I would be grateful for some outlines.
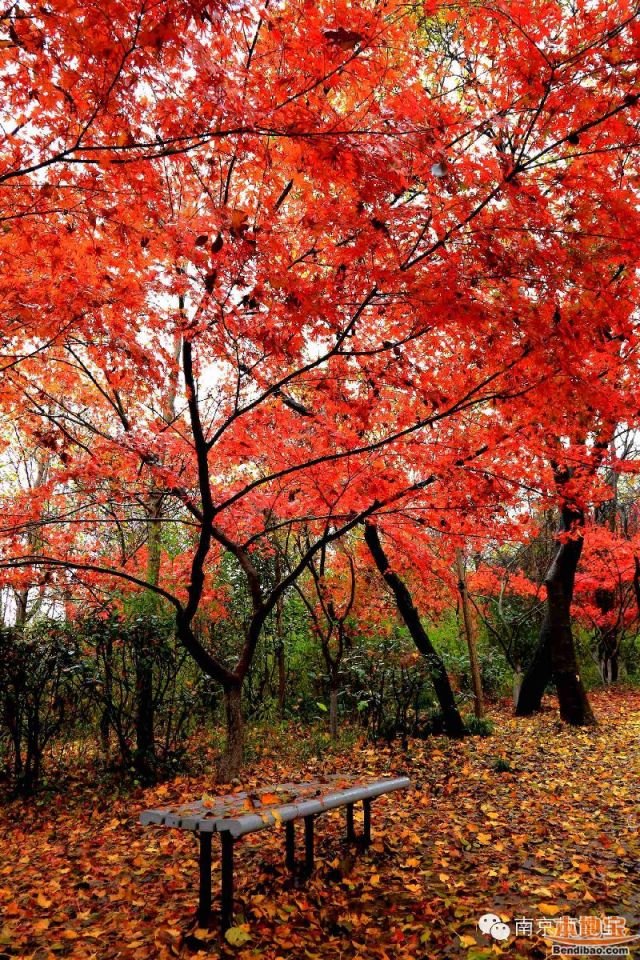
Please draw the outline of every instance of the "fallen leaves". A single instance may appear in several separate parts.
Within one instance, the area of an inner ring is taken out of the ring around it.
[[[251,935],[246,927],[247,926],[236,926],[228,929],[225,933],[225,938],[229,944],[235,947],[241,946],[251,940]]]
[[[563,908],[561,905],[548,903],[539,903],[537,906],[537,912],[547,917],[553,917],[563,913]]]
[[[4,808],[0,831],[4,859],[0,867],[0,954],[43,960],[64,956],[76,960],[164,960],[201,955],[254,960],[326,960],[337,956],[352,960],[421,960],[428,956],[478,960],[541,955],[533,939],[519,938],[502,947],[492,946],[477,928],[477,919],[489,910],[506,919],[604,913],[625,915],[636,928],[640,905],[637,875],[639,802],[631,776],[640,759],[640,693],[596,695],[600,726],[590,732],[562,728],[549,711],[534,719],[516,721],[505,712],[494,715],[495,737],[450,742],[442,738],[410,742],[409,748],[364,744],[343,757],[313,758],[304,766],[262,755],[259,768],[248,769],[243,789],[269,806],[260,785],[339,772],[369,777],[408,772],[415,789],[376,800],[372,809],[373,844],[365,854],[344,846],[344,810],[321,816],[316,824],[316,870],[303,887],[291,883],[285,870],[282,831],[266,831],[247,837],[238,845],[234,925],[223,940],[215,929],[199,929],[193,920],[197,896],[197,844],[193,837],[174,831],[137,826],[140,809],[213,795],[207,777],[184,777],[129,796],[89,791],[40,799],[27,808],[17,802]],[[514,774],[495,774],[491,761],[498,745],[511,760]],[[274,740],[273,755],[296,748]],[[302,834],[297,832],[297,857],[302,857]],[[362,831],[362,811],[356,809],[356,827]]]

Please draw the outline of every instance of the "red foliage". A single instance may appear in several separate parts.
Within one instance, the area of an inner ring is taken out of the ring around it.
[[[277,531],[306,525],[314,552],[375,514],[397,541],[398,552],[433,570],[434,557],[415,555],[415,521],[452,537],[513,534],[520,491],[549,491],[551,458],[589,465],[600,428],[631,416],[636,339],[638,208],[636,196],[639,26],[631,3],[511,3],[508,11],[474,5],[333,4],[330,10],[298,0],[267,8],[176,0],[161,5],[56,3],[13,7],[3,16],[0,55],[6,117],[0,142],[0,234],[5,437],[18,445],[22,464],[6,481],[1,548],[8,577],[42,585],[45,575],[68,591],[83,585],[149,587],[147,541],[150,503],[161,504],[161,520],[177,531],[154,588],[169,599],[188,628],[201,604],[216,600],[213,575],[222,549],[235,554],[252,594],[255,634],[277,598],[262,585],[250,559]],[[24,464],[45,465],[39,484],[26,481]],[[587,482],[576,479],[570,496],[589,497]]]

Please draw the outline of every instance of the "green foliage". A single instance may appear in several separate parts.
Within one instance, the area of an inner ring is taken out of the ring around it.
[[[350,754],[364,738],[364,732],[353,724],[344,724],[336,740],[331,738],[324,717],[314,722],[301,722],[291,719],[265,722],[261,721],[251,725],[246,752],[248,762],[254,762],[265,752],[272,753],[274,743],[278,744],[278,755],[285,764],[298,765],[322,758]]]
[[[464,718],[464,722],[468,733],[473,736],[488,737],[493,735],[494,731],[494,726],[491,720],[485,717],[479,718],[474,715],[469,715]]]
[[[492,765],[492,769],[497,773],[510,773],[514,771],[510,763],[506,758],[502,757],[497,757],[494,761]]]
[[[468,702],[473,699],[473,690],[467,643],[461,632],[456,612],[452,610],[429,630],[434,644],[440,653],[446,668],[463,701]],[[483,692],[489,699],[502,697],[510,693],[512,682],[512,671],[502,649],[482,635],[478,642],[478,654]]]
[[[0,754],[3,758],[6,775],[18,791],[29,795],[41,780],[44,750],[54,737],[73,731],[80,715],[80,705],[78,680],[82,667],[81,651],[69,626],[56,621],[42,620],[24,629],[11,628],[0,631]]]
[[[345,659],[343,688],[345,708],[359,720],[373,738],[392,739],[396,736],[416,735],[426,713],[433,707],[434,699],[425,664],[404,629],[394,626],[392,632],[378,637],[357,637]]]
[[[81,621],[75,626],[84,649],[83,666],[84,693],[98,727],[103,751],[107,757],[114,746],[122,766],[146,777],[152,776],[155,766],[174,767],[182,754],[184,736],[202,714],[206,687],[202,675],[175,641],[173,617],[163,609],[148,603],[148,593],[127,604],[122,616],[115,612]],[[154,731],[145,738],[145,729],[150,723]]]
[[[506,593],[498,598],[490,596],[487,600],[484,616],[484,632],[485,644],[504,665],[505,673],[516,664],[525,670],[532,658],[537,645],[543,616],[543,605],[539,597],[522,597],[515,594]]]
[[[114,611],[77,621],[37,620],[21,629],[13,628],[0,631],[0,757],[3,761],[6,779],[16,789],[29,794],[37,787],[47,769],[51,777],[53,757],[46,752],[54,740],[93,737],[97,754],[101,754],[105,763],[118,766],[122,772],[139,780],[154,779],[160,772],[175,769],[183,762],[186,735],[207,715],[207,682],[176,642],[172,615],[141,594],[127,598],[122,614]]]
[[[640,635],[634,635],[626,638],[621,651],[621,659],[623,664],[629,681],[634,684],[640,684]]]

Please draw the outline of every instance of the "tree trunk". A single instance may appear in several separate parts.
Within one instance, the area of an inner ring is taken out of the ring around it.
[[[573,725],[594,724],[595,720],[579,675],[572,633],[570,612],[575,580],[575,576],[583,545],[582,527],[584,520],[584,513],[580,508],[564,504],[561,513],[561,533],[572,535],[561,542],[545,580],[547,594],[545,618],[543,622],[538,649],[523,681],[516,711],[517,716],[527,715],[539,709],[544,691],[550,679],[555,682],[559,701],[561,719]]]
[[[19,631],[23,630],[27,621],[27,617],[29,594],[28,588],[19,590],[15,590],[14,595],[16,608],[15,623],[16,630]]]
[[[19,782],[23,774],[22,739],[22,718],[19,712],[19,705],[13,693],[7,694],[4,719],[5,724],[9,730],[10,739],[13,745],[14,758],[13,769],[13,777],[16,783]]]
[[[284,598],[281,594],[276,601],[275,616],[276,647],[275,651],[278,675],[278,687],[277,691],[278,711],[280,718],[284,718],[286,701],[286,677],[285,654],[283,623],[284,607]],[[280,557],[279,553],[276,553],[275,562],[275,572],[276,582],[279,583],[282,577]]]
[[[394,594],[397,606],[417,648],[425,659],[432,683],[443,714],[444,729],[448,735],[456,737],[463,736],[466,731],[456,704],[452,688],[442,660],[434,648],[426,631],[407,587],[398,575],[391,570],[380,540],[377,529],[373,524],[366,524],[365,529],[365,540],[379,571]]]
[[[135,721],[136,749],[134,757],[136,772],[146,779],[153,779],[155,772],[156,764],[154,720],[153,659],[152,638],[146,635],[147,631],[143,628],[143,636],[137,638],[137,648],[135,652],[136,686],[136,714]]]
[[[155,739],[154,678],[154,638],[144,625],[141,633],[136,636],[137,646],[135,653],[136,685],[136,717],[135,722],[136,750],[134,756],[134,763],[137,773],[149,780],[155,776],[157,761]],[[163,492],[151,491],[147,507],[147,562],[146,577],[148,584],[159,586],[162,551]],[[177,373],[172,370],[170,387],[164,399],[163,416],[167,423],[173,422],[176,412],[175,407],[178,385]],[[160,610],[158,594],[148,590],[149,612]],[[175,335],[172,354],[176,363],[180,355],[181,336]]]
[[[618,655],[605,650],[601,654],[599,665],[602,680],[605,685],[615,684],[617,682],[619,673],[618,659]]]
[[[519,663],[514,664],[513,691],[513,700],[514,710],[517,706],[523,679],[523,674]]]
[[[551,628],[551,656],[552,676],[556,686],[560,707],[561,718],[569,724],[579,726],[596,723],[579,674],[571,626],[570,610],[575,572],[582,547],[582,536],[579,540],[567,541],[560,549],[546,582],[547,590],[547,603]],[[568,552],[561,556],[561,552],[564,547],[569,547]],[[575,559],[567,554],[572,552],[576,554]]]
[[[605,685],[610,685],[617,682],[619,670],[618,668],[619,640],[616,628],[614,627],[602,632],[598,646],[599,660],[599,664],[602,680]]]
[[[31,796],[34,792],[40,778],[41,757],[40,728],[39,721],[34,717],[28,725],[26,758],[22,777],[18,785],[18,789],[22,796]]]
[[[109,630],[104,649],[104,680],[102,688],[102,697],[100,705],[100,715],[99,724],[100,738],[105,762],[109,763],[111,754],[110,745],[111,715],[113,700],[113,643],[110,631]]]
[[[280,718],[284,718],[286,707],[286,670],[284,644],[280,643],[276,649],[276,653],[278,672],[278,711]]]
[[[550,625],[548,619],[548,614],[545,613],[538,644],[533,658],[522,679],[515,712],[516,716],[529,716],[540,709],[543,696],[548,684],[551,680],[551,648]]]
[[[476,718],[482,719],[485,713],[480,666],[478,657],[475,633],[468,595],[464,558],[461,550],[456,549],[456,563],[458,578],[458,587],[460,592],[465,632],[469,654],[473,692],[474,692],[474,710]]]
[[[245,732],[241,701],[241,684],[236,684],[225,689],[224,694],[224,699],[226,722],[226,745],[219,764],[218,777],[220,783],[230,783],[239,776],[243,759]]]
[[[147,624],[142,624],[140,630],[135,632],[136,710],[135,726],[136,744],[134,764],[137,773],[147,780],[154,779],[157,762],[155,740],[154,682],[153,674],[154,656],[154,638],[150,635]],[[155,586],[159,584],[161,557],[161,534],[162,494],[151,494],[147,510],[147,581]],[[148,591],[149,613],[159,609],[158,597],[153,591]]]
[[[598,645],[599,663],[602,680],[605,685],[609,685],[617,681],[618,673],[618,659],[619,639],[615,625],[608,628],[602,628]],[[599,587],[595,592],[595,602],[601,614],[605,617],[613,612],[616,602],[616,591]]]

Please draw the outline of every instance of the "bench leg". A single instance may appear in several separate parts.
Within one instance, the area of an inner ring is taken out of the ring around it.
[[[356,835],[354,827],[354,814],[353,803],[346,805],[346,835],[347,841],[351,843],[356,840]]]
[[[363,839],[365,847],[371,843],[371,798],[367,798],[363,800],[364,819],[363,832]]]
[[[212,832],[202,832],[199,836],[199,901],[197,919],[199,926],[204,928],[208,925],[211,915],[211,899],[212,891],[211,868]]]
[[[293,874],[295,871],[295,836],[294,821],[287,821],[285,824],[285,860],[287,869]]]
[[[224,831],[220,833],[222,848],[221,873],[221,924],[223,935],[232,924],[233,916],[233,849],[234,839],[228,831]]]
[[[314,861],[314,815],[309,815],[304,818],[305,828],[305,868],[307,874],[312,872]]]

